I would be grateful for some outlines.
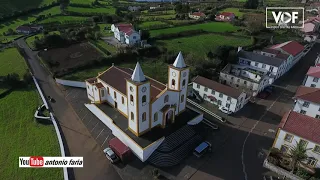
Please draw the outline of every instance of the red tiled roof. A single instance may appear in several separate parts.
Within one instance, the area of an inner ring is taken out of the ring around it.
[[[273,48],[279,48],[288,53],[288,54],[292,54],[290,55],[295,56],[304,50],[304,46],[295,41],[290,41],[288,42],[287,42],[270,47]]]
[[[279,126],[283,130],[296,135],[307,140],[320,144],[320,130],[319,132],[320,126],[320,120],[315,118],[292,111],[290,111],[284,115]]]
[[[127,78],[129,81],[133,72],[133,70],[127,68],[123,68],[114,66],[112,67],[103,73],[98,76],[101,80],[108,84],[119,91],[125,95],[127,94],[126,89],[126,82]],[[163,91],[166,87],[165,85],[153,79],[147,77],[147,78],[150,82],[151,88],[151,98],[155,98],[159,93]]]
[[[237,99],[241,94],[243,92],[239,90],[229,86],[224,85],[215,81],[211,80],[201,76],[197,76],[197,77],[193,79],[193,83],[194,82],[201,85],[222,93],[228,96],[230,96]]]
[[[315,77],[320,78],[320,67],[318,66],[314,67],[310,67],[307,73],[308,76],[312,76]]]
[[[236,15],[234,13],[230,12],[223,12],[218,15],[229,16]]]
[[[316,103],[320,103],[320,89],[318,88],[308,87],[304,86],[300,86],[297,90],[295,96],[293,97],[308,101]]]
[[[271,53],[269,54],[274,54],[275,56],[276,57],[282,59],[286,59],[284,60],[288,59],[289,55],[282,53],[280,50],[268,48],[264,48],[262,51],[262,52]]]
[[[84,80],[92,84],[93,83],[97,81],[97,78],[93,77],[95,78],[91,78]]]
[[[201,12],[195,12],[191,15],[198,16],[205,16],[205,14]]]
[[[103,88],[104,87],[102,83],[98,83],[94,85],[98,88]]]

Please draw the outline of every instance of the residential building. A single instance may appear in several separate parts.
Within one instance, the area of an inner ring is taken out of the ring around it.
[[[168,130],[167,127],[173,124],[177,121],[181,125],[182,121],[186,124],[194,125],[198,123],[202,120],[203,115],[186,108],[188,79],[189,79],[189,67],[186,65],[181,52],[180,52],[172,65],[168,65],[168,85],[163,84],[156,80],[144,75],[144,74],[138,62],[134,70],[113,66],[98,75],[97,77],[86,80],[87,94],[91,104],[86,104],[87,108],[93,113],[112,130],[113,134],[128,146],[142,161],[146,161],[149,157],[164,140],[163,136],[167,136],[169,132],[175,129]]]
[[[280,50],[283,53],[288,55],[292,57],[292,62],[288,62],[288,67],[289,69],[295,64],[303,57],[305,53],[304,52],[304,46],[295,41],[288,41],[283,43],[271,46],[270,49]]]
[[[267,86],[272,82],[272,80],[269,76],[270,72],[264,69],[246,65],[227,64],[220,72],[220,75],[219,80],[222,84],[226,84],[230,86],[235,88],[244,90],[248,95],[255,96],[260,92]]]
[[[294,147],[298,143],[300,142],[308,149],[306,153],[308,157],[304,162],[305,163],[312,167],[319,168],[320,166],[320,130],[319,132],[320,126],[320,120],[292,111],[290,111],[284,115],[278,129],[275,140],[274,139],[273,147],[278,149],[285,153],[289,153],[290,148]]]
[[[231,12],[223,12],[221,13],[217,15],[216,14],[215,20],[220,21],[233,21],[235,17],[235,14]]]
[[[128,9],[129,11],[134,12],[140,11],[141,7],[139,6],[129,6]]]
[[[158,6],[150,6],[149,9],[152,10],[157,9],[161,7],[161,5],[156,5]]]
[[[215,105],[227,107],[231,112],[236,112],[242,108],[248,101],[249,97],[242,91],[232,87],[227,86],[212,80],[200,76],[195,77],[192,82],[192,86],[193,92],[199,95],[205,100]]]
[[[319,34],[319,31],[320,19],[317,15],[317,17],[312,17],[304,21],[304,27],[301,29],[300,30],[305,41],[312,42],[316,40]]]
[[[22,25],[24,26],[20,26],[16,28],[16,32],[19,33],[26,34],[30,34],[38,32],[42,30],[43,30],[43,26],[33,25]]]
[[[295,105],[294,106],[293,111],[312,117],[319,119],[320,119],[320,89],[311,87],[300,86],[297,90],[295,95],[294,97],[295,101]]]
[[[139,32],[135,31],[132,25],[133,24],[112,24],[111,29],[112,32],[114,32],[114,37],[119,41],[122,43],[130,45],[133,45],[139,43],[141,39],[141,36]]]
[[[320,88],[320,66],[316,66],[314,67],[310,67],[306,75],[306,77],[304,81],[304,86],[318,88]]]
[[[203,20],[207,17],[206,16],[204,13],[200,12],[192,12],[194,13],[189,13],[189,18],[197,20]]]

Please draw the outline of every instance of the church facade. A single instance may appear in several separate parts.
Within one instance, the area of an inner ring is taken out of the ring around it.
[[[128,121],[128,128],[135,136],[140,136],[156,127],[160,127],[165,128],[167,125],[175,122],[175,117],[177,116],[186,110],[187,92],[189,77],[189,68],[186,64],[180,51],[173,64],[168,66],[168,80],[167,84],[163,84],[147,76],[145,76],[139,63],[137,63],[134,70],[113,66],[101,73],[99,73],[97,77],[86,80],[87,95],[90,101],[95,104],[107,103],[119,111]]]

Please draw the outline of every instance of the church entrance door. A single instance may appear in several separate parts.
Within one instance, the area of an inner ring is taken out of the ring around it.
[[[173,110],[169,110],[166,115],[166,125],[168,125],[172,123],[173,121],[173,117],[174,113],[173,115]]]

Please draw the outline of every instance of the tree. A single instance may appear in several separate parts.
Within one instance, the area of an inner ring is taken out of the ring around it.
[[[111,24],[113,20],[112,16],[104,15],[102,17],[103,22],[108,23],[110,23]]]
[[[9,28],[7,32],[7,34],[11,35],[15,33],[14,32],[12,28]]]
[[[69,5],[70,3],[70,0],[59,0],[60,4],[60,9],[63,14]]]
[[[214,54],[210,51],[207,53],[207,57],[210,59],[213,59],[214,58]]]
[[[149,39],[150,35],[150,32],[146,30],[141,30],[141,39],[144,40],[145,40]]]
[[[92,39],[92,34],[88,33],[86,33],[85,36],[86,39]]]
[[[306,154],[307,151],[311,149],[306,149],[305,143],[304,145],[302,141],[299,141],[299,143],[296,143],[296,145],[294,147],[290,148],[289,152],[289,156],[291,159],[291,164],[292,172],[297,168],[299,164],[308,158],[308,156]]]
[[[118,8],[117,7],[115,13],[116,15],[121,17],[122,15],[122,13],[120,9]]]
[[[259,4],[259,0],[247,0],[244,6],[245,8],[250,9],[257,9],[257,8]]]
[[[101,33],[99,32],[95,32],[94,37],[96,40],[100,39],[101,35]]]
[[[214,55],[220,59],[222,60],[226,60],[226,59],[229,55],[229,51],[233,49],[233,47],[231,46],[224,45],[222,46],[218,46],[215,50]]]

